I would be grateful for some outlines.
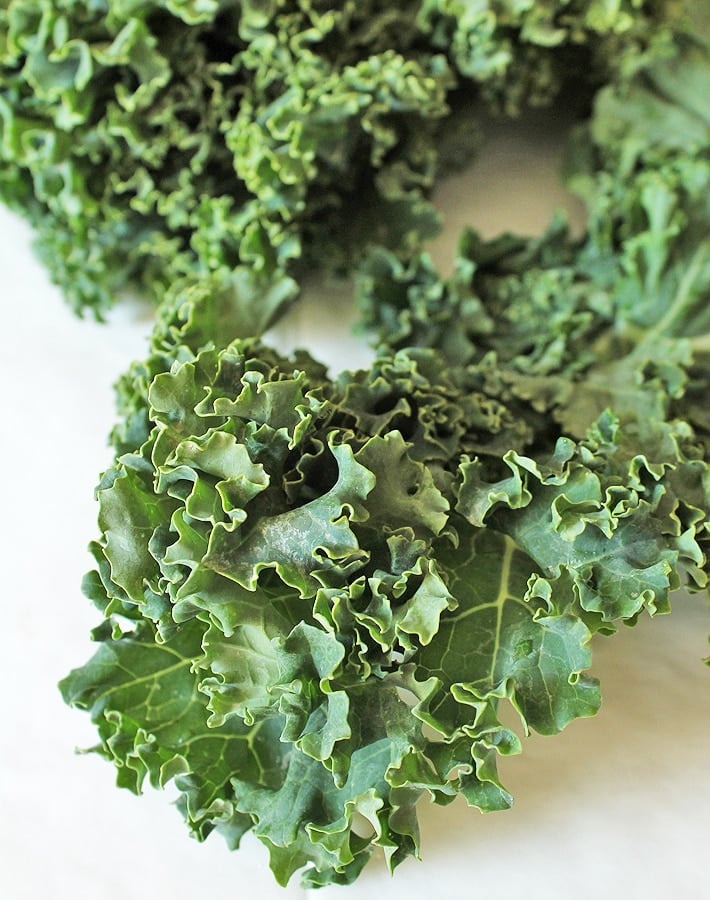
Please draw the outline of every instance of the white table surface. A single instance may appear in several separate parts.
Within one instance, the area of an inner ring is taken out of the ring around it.
[[[78,589],[82,573],[92,565],[84,546],[97,534],[92,491],[99,472],[111,461],[105,437],[114,420],[112,384],[132,358],[142,356],[151,320],[138,305],[117,308],[107,326],[74,318],[32,254],[30,228],[0,208],[0,291],[3,322],[0,435],[2,583],[2,720],[0,738],[0,896],[9,900],[187,900],[195,897],[279,899],[306,895],[295,883],[285,890],[273,883],[263,848],[250,835],[233,855],[217,836],[200,845],[190,838],[168,795],[150,790],[139,798],[115,787],[113,767],[94,755],[75,755],[74,749],[96,742],[88,715],[64,707],[55,683],[93,652],[87,635],[97,616]],[[709,650],[710,612],[703,598],[679,597],[673,614],[594,642],[594,672],[602,681],[604,704],[597,718],[576,722],[560,737],[526,739],[522,756],[501,761],[501,771],[517,802],[511,811],[484,816],[460,803],[444,808],[421,806],[424,862],[406,861],[391,880],[381,861],[375,859],[353,887],[320,890],[322,900],[383,896],[419,898],[536,898],[694,900],[710,896],[707,859],[710,830],[710,670],[700,662]],[[502,129],[474,170],[443,185],[436,197],[448,214],[448,229],[432,248],[437,259],[446,267],[457,228],[468,221],[491,235],[508,225],[540,231],[554,207],[567,202],[554,173],[559,144],[553,133],[529,142]],[[369,350],[349,334],[350,297],[343,286],[333,290],[336,301],[320,306],[316,290],[275,332],[282,346],[304,343],[334,368],[367,363]]]

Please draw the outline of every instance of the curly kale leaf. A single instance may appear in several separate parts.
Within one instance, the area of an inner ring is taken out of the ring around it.
[[[174,777],[185,816],[198,838],[221,829],[233,844],[248,827],[267,845],[276,877],[284,883],[301,868],[305,884],[346,883],[355,878],[375,848],[382,848],[391,868],[419,850],[415,805],[424,795],[445,804],[459,793],[480,810],[504,809],[512,802],[495,769],[498,755],[520,752],[521,740],[502,714],[507,704],[519,713],[522,729],[551,734],[599,708],[598,686],[590,675],[590,638],[640,614],[667,611],[669,593],[683,583],[707,584],[708,470],[686,425],[658,422],[652,446],[633,426],[604,415],[579,442],[562,437],[551,456],[537,451],[534,408],[511,451],[505,423],[513,414],[498,398],[484,365],[442,366],[438,350],[422,349],[380,355],[371,370],[330,381],[316,364],[302,368],[253,341],[237,341],[221,349],[182,346],[172,367],[162,366],[146,387],[138,377],[133,403],[144,406],[145,428],[131,450],[125,445],[99,487],[101,537],[92,547],[97,565],[84,587],[105,618],[94,635],[102,644],[95,658],[62,683],[66,700],[91,710],[100,730],[100,751],[118,764],[120,783],[137,790],[146,774],[157,785]],[[446,410],[465,403],[472,414],[459,420],[453,441]],[[156,330],[156,359],[166,353],[162,323]]]
[[[578,168],[571,181],[587,198],[590,209],[588,234],[573,240],[563,220],[556,219],[543,237],[533,240],[508,235],[486,242],[470,231],[461,236],[454,275],[442,280],[425,254],[404,263],[383,249],[372,254],[360,271],[359,294],[364,317],[385,348],[435,348],[450,365],[485,378],[486,390],[512,412],[514,420],[524,419],[550,450],[559,434],[580,438],[607,408],[623,421],[645,422],[652,438],[656,422],[679,417],[692,425],[707,448],[707,419],[700,401],[707,382],[710,323],[707,300],[710,289],[710,258],[707,237],[710,232],[710,132],[704,124],[705,140],[688,144],[682,153],[674,146],[659,150],[626,136],[623,146],[644,154],[643,164],[630,170],[614,168],[619,161],[604,158],[605,144],[601,144],[596,168]],[[669,62],[674,84],[686,78],[692,83],[699,66],[710,77],[710,55],[692,45],[694,52]],[[601,103],[591,123],[592,133],[609,121],[608,100]],[[630,122],[634,113],[642,115],[632,103],[626,113]],[[653,70],[658,81],[665,79],[662,66]],[[692,119],[700,128],[700,115],[693,112]]]

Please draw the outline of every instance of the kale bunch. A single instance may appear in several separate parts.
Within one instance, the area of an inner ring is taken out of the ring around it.
[[[282,274],[314,266],[345,270],[372,244],[408,253],[436,230],[439,219],[426,198],[438,170],[469,155],[479,136],[471,111],[474,101],[512,115],[525,104],[553,103],[571,77],[584,97],[620,69],[631,70],[661,39],[671,3],[602,2],[527,3],[499,0],[475,5],[449,0],[326,3],[307,0],[162,0],[136,3],[125,0],[8,0],[0,4],[0,199],[29,218],[36,228],[41,256],[74,309],[104,313],[120,290],[134,289],[157,300],[179,277],[246,268],[297,290]]]
[[[91,546],[96,565],[84,590],[101,613],[96,656],[61,682],[65,701],[89,711],[100,733],[98,751],[117,766],[119,784],[132,790],[174,782],[188,827],[200,840],[217,829],[234,848],[249,829],[267,846],[276,879],[284,884],[299,870],[306,886],[353,882],[377,847],[393,868],[420,849],[415,807],[424,796],[444,805],[459,795],[481,811],[505,809],[513,800],[496,773],[498,756],[519,753],[527,731],[552,734],[599,709],[599,687],[591,674],[591,641],[647,614],[667,613],[674,590],[706,591],[710,574],[710,305],[710,105],[710,21],[697,9],[674,26],[651,32],[646,48],[595,96],[593,115],[578,131],[568,177],[589,205],[586,235],[574,239],[559,219],[536,241],[509,235],[487,242],[471,231],[463,234],[453,275],[442,279],[427,257],[381,246],[368,253],[359,276],[360,307],[378,346],[371,368],[332,376],[304,351],[287,358],[256,337],[281,307],[290,282],[272,281],[264,269],[218,269],[203,280],[185,275],[163,297],[148,356],[119,381],[120,422],[114,430],[115,462],[98,484],[100,538]],[[520,13],[514,47],[526,58],[528,25],[537,62],[556,41],[577,40],[581,21],[591,28],[606,5],[587,4],[580,20],[569,3],[556,31],[541,31],[547,3]],[[454,60],[462,53],[466,6],[425,4],[415,18]],[[487,83],[491,91],[516,69],[511,62]],[[510,727],[510,707],[519,715],[520,728]]]

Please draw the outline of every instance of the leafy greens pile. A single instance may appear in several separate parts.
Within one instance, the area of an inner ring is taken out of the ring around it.
[[[709,581],[710,391],[710,18],[676,3],[492,3],[342,4],[339,10],[308,2],[47,3],[15,0],[4,5],[0,108],[3,197],[29,213],[72,303],[103,309],[115,288],[137,280],[161,299],[149,355],[120,380],[115,462],[98,484],[100,534],[84,591],[102,613],[96,656],[61,682],[65,701],[90,711],[100,734],[99,752],[116,764],[120,786],[176,784],[185,821],[199,839],[216,829],[235,847],[250,828],[266,844],[279,883],[301,870],[306,886],[352,882],[378,846],[392,868],[419,849],[415,806],[424,795],[444,805],[460,794],[481,811],[508,808],[512,799],[497,776],[497,757],[522,750],[504,712],[512,704],[524,730],[552,734],[599,707],[598,685],[590,675],[590,640],[642,615],[666,612],[674,589],[705,590]],[[576,240],[558,219],[541,239],[461,237],[454,273],[444,279],[416,248],[433,220],[425,192],[447,152],[440,138],[462,121],[470,93],[503,109],[559,97],[571,82],[595,107],[574,138],[568,179],[589,207],[586,235]],[[358,255],[361,318],[379,343],[371,368],[334,377],[304,351],[285,359],[258,336],[294,289],[292,261],[324,257],[339,267]],[[580,56],[590,65],[582,88]]]
[[[408,253],[437,228],[437,216],[425,198],[436,174],[478,142],[471,120],[472,98],[511,114],[526,104],[553,103],[574,72],[587,72],[592,87],[609,79],[619,67],[631,68],[648,50],[665,3],[630,0],[557,3],[506,0],[472,5],[454,0],[351,0],[337,5],[318,0],[4,0],[0,4],[0,199],[27,215],[37,229],[40,253],[73,307],[105,312],[117,291],[133,286],[158,299],[177,278],[245,266],[271,280],[281,277],[283,294],[293,297],[298,288],[286,275],[314,265],[345,268],[373,243]],[[580,78],[578,88],[588,98],[591,88]]]

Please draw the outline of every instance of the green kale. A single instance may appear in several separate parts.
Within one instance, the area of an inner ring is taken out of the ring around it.
[[[459,794],[484,812],[507,808],[513,800],[497,775],[496,757],[521,752],[521,738],[506,722],[505,707],[518,711],[523,732],[557,733],[574,719],[595,714],[600,697],[591,666],[590,639],[647,613],[667,612],[672,591],[708,585],[709,458],[689,424],[672,415],[683,391],[650,412],[647,400],[661,392],[658,374],[634,388],[639,414],[603,412],[576,438],[560,434],[552,416],[554,391],[545,406],[516,379],[515,358],[498,363],[493,349],[459,363],[433,347],[382,348],[371,369],[333,379],[305,354],[289,361],[254,340],[173,348],[170,364],[166,332],[190,341],[191,327],[215,295],[197,289],[180,296],[171,328],[159,324],[149,365],[125,377],[121,394],[139,425],[120,433],[118,459],[99,484],[101,538],[92,546],[97,568],[86,578],[85,591],[102,614],[97,655],[61,683],[65,700],[90,711],[101,736],[99,751],[118,766],[120,784],[138,792],[146,778],[156,787],[174,779],[188,826],[199,839],[217,828],[234,847],[249,828],[267,845],[276,878],[283,884],[299,869],[305,885],[351,882],[378,846],[392,868],[420,850],[415,805],[424,795],[443,805]],[[682,339],[666,338],[666,348],[680,347]]]
[[[419,849],[416,807],[423,796],[444,805],[459,795],[481,811],[504,810],[513,801],[496,772],[498,756],[519,753],[528,730],[551,734],[599,709],[599,686],[590,674],[592,638],[669,609],[674,590],[706,591],[710,574],[709,257],[710,113],[704,88],[710,76],[710,21],[650,33],[645,50],[624,60],[617,77],[597,94],[593,114],[577,138],[569,179],[589,205],[587,233],[573,239],[560,219],[536,241],[509,235],[487,242],[470,231],[462,236],[454,275],[442,280],[427,257],[381,247],[369,253],[360,273],[360,308],[379,345],[371,368],[333,377],[304,351],[288,359],[255,338],[294,292],[294,282],[245,265],[199,280],[187,275],[163,298],[148,358],[120,379],[115,462],[98,484],[100,538],[91,547],[96,566],[83,587],[102,615],[96,655],[61,684],[64,700],[89,711],[100,733],[99,753],[116,763],[119,784],[133,790],[174,781],[188,826],[199,840],[217,829],[234,848],[249,829],[267,846],[275,876],[283,885],[299,870],[306,886],[353,882],[377,847],[392,869]],[[523,15],[538,64],[544,47],[562,45],[581,23],[603,31],[605,4],[584,4],[589,17],[576,20],[572,2],[569,17],[545,18],[550,4],[535,4]],[[424,4],[417,20],[452,57],[466,53],[467,6]],[[507,28],[508,3],[475,23]],[[509,725],[511,707],[520,718],[518,731]],[[471,46],[470,66],[483,65]]]
[[[122,0],[10,0],[0,5],[0,199],[27,215],[37,229],[40,254],[75,310],[105,311],[119,291],[131,288],[156,299],[181,276],[231,270],[242,263],[270,278],[313,264],[345,269],[371,244],[409,252],[437,229],[438,217],[425,198],[438,170],[476,145],[478,130],[469,113],[475,99],[510,114],[526,104],[552,103],[571,78],[586,96],[592,89],[574,73],[584,69],[591,87],[605,83],[618,67],[631,68],[666,34],[661,25],[673,3],[602,2],[529,4],[500,0],[474,5],[446,0],[345,3],[155,0],[139,4]]]

